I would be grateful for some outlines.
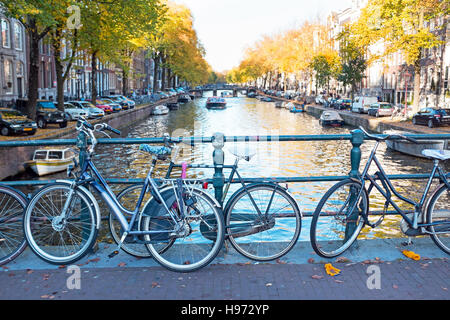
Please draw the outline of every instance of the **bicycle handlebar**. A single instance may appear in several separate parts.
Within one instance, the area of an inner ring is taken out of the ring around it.
[[[367,136],[377,141],[396,140],[406,140],[416,144],[420,143],[419,142],[419,141],[413,138],[408,137],[401,134],[394,134],[388,135],[384,138],[381,138],[375,135],[369,133],[361,126],[358,128]]]

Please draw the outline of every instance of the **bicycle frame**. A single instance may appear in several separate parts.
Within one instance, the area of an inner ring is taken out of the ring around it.
[[[440,180],[444,182],[447,186],[449,184],[443,171],[439,166],[439,161],[435,160],[433,168],[422,196],[419,203],[416,202],[403,196],[395,189],[376,156],[376,151],[381,141],[377,141],[372,151],[365,167],[359,179],[364,188],[366,180],[370,181],[370,185],[368,191],[369,195],[374,186],[383,196],[387,200],[386,204],[391,204],[394,208],[403,218],[407,223],[415,229],[419,227],[427,227],[435,224],[428,224],[424,223],[418,224],[418,214],[423,211],[426,200],[433,180],[437,173]],[[392,199],[391,192],[401,200],[414,206],[415,210],[412,221],[408,216]],[[372,163],[374,161],[379,171],[375,175],[380,179],[382,186],[377,183],[373,177],[367,174]],[[364,217],[366,223],[370,225],[367,213]],[[362,195],[363,189],[361,189],[358,199]]]
[[[154,191],[174,222],[175,226],[178,220],[168,207],[161,195],[155,181],[151,176],[156,160],[154,159],[151,167],[146,178],[140,195],[135,208],[133,211],[128,210],[122,206],[113,192],[105,180],[101,175],[88,155],[83,163],[80,176],[75,182],[78,185],[88,184],[94,188],[112,211],[125,231],[129,235],[145,235],[167,233],[175,232],[175,230],[155,231],[133,231],[132,228],[138,216],[140,207],[143,202],[144,197],[149,187]],[[131,215],[131,220],[129,224],[123,213]],[[89,174],[89,170],[91,170],[93,174],[98,180],[98,182]]]

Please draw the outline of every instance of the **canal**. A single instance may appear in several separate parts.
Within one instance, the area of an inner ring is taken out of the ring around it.
[[[227,99],[227,108],[223,110],[208,110],[205,106],[206,99],[213,92],[205,92],[204,97],[181,105],[179,109],[164,115],[150,117],[122,131],[122,137],[136,138],[141,137],[160,137],[166,132],[175,136],[211,136],[216,132],[223,132],[226,136],[307,135],[348,134],[354,127],[332,128],[325,128],[319,125],[318,119],[310,115],[300,113],[294,114],[285,109],[276,109],[274,103],[264,102],[242,96]],[[268,177],[323,176],[346,175],[350,172],[350,157],[351,143],[346,141],[273,142],[225,143],[225,164],[232,164],[235,158],[231,152],[237,146],[241,149],[246,148],[255,154],[250,162],[240,161],[239,171],[242,176],[251,178]],[[98,145],[94,161],[105,178],[145,178],[149,167],[149,156],[138,151],[138,146]],[[378,156],[388,174],[416,174],[429,172],[432,165],[430,161],[401,154],[387,149],[383,144],[379,149]],[[312,213],[321,197],[336,182],[309,182],[305,183],[290,183],[288,187],[298,203],[305,216]],[[192,146],[185,146],[178,160],[196,164],[212,164],[213,147],[209,143]],[[395,237],[402,235],[399,228],[400,219],[396,216],[386,217],[382,225],[374,230],[363,230],[361,237],[366,238]],[[407,195],[412,196],[418,201],[426,183],[422,180],[394,180],[394,185]],[[188,173],[189,177],[202,178],[211,178],[214,171],[207,169],[191,169]],[[385,201],[374,191],[371,197],[371,210],[382,210]],[[304,218],[300,240],[309,241],[309,230],[310,218]],[[362,145],[362,167],[368,158],[373,142],[368,141]],[[167,169],[167,164],[160,164],[155,176],[163,177]],[[40,178],[44,180],[65,177],[63,173]],[[30,179],[29,174],[23,174],[19,179]],[[228,196],[240,186],[233,185]],[[116,186],[117,190],[125,186]],[[209,191],[214,194],[212,186]],[[230,172],[224,171],[225,176]]]

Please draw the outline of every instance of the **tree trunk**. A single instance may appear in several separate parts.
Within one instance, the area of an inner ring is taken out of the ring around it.
[[[159,60],[159,56],[156,56],[154,59],[153,82],[153,94],[157,91],[158,81],[158,76]]]
[[[28,81],[28,100],[26,109],[26,113],[31,119],[36,120],[36,111],[38,95],[39,68],[39,34],[37,29],[36,22],[34,19],[29,18],[28,22],[29,26],[28,31],[29,35],[30,61],[30,65]]]
[[[125,69],[126,68],[123,68],[122,73],[122,94],[123,96],[127,96],[128,92],[128,84],[129,80],[128,73]]]
[[[93,51],[92,53],[91,60],[92,58],[91,65],[92,72],[91,91],[91,95],[92,103],[96,106],[97,94],[97,51]]]
[[[421,72],[420,57],[415,61],[414,66],[414,89],[413,95],[414,93],[413,102],[413,106],[412,110],[413,114],[414,114],[419,111],[420,91],[421,91],[420,86],[420,70]],[[405,93],[405,103],[407,103],[407,97]],[[421,51],[420,49],[420,53],[419,57],[421,56],[422,49]],[[408,84],[407,81],[405,81],[407,87]]]

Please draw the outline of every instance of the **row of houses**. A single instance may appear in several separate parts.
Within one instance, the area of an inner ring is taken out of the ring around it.
[[[25,28],[19,21],[0,14],[0,105],[9,105],[18,99],[27,97],[29,62],[29,43]],[[158,69],[156,73],[157,81],[154,82],[154,62],[146,50],[133,55],[132,69],[128,82],[128,94],[145,94],[153,92],[153,84],[156,83],[155,91],[160,90],[162,86],[161,80],[162,70]],[[89,99],[91,95],[92,72],[90,56],[81,51],[77,53],[69,75],[64,84],[64,94],[67,99]],[[54,56],[49,43],[45,37],[40,43],[39,50],[39,76],[38,85],[39,99],[56,100],[56,76]],[[111,63],[99,61],[97,63],[98,68],[96,80],[97,84],[98,95],[122,94],[123,85],[122,70]],[[66,46],[62,53],[63,57],[70,55],[70,46]]]
[[[430,49],[424,49],[421,60],[421,83],[420,106],[441,107],[450,107],[449,75],[450,61],[450,28],[448,28],[448,17],[442,16],[428,22],[425,27],[437,35],[446,44]],[[385,101],[397,104],[413,101],[414,73],[413,68],[405,63],[402,53],[400,51],[372,63],[368,67],[359,89],[361,94],[380,97]],[[335,39],[345,26],[354,22],[359,18],[361,10],[367,5],[368,0],[352,0],[352,6],[338,12],[332,12],[327,19],[327,27],[330,39]],[[368,49],[373,53],[384,51],[384,44],[380,42],[373,45]],[[339,94],[345,93],[346,89],[336,81],[333,85]],[[334,50],[339,51],[339,41],[333,41]]]

